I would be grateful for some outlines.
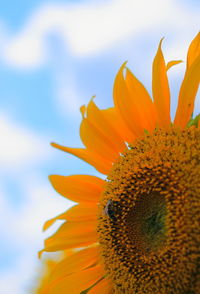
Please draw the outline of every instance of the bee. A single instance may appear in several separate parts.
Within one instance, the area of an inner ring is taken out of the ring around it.
[[[105,216],[106,214],[110,219],[114,221],[116,218],[116,214],[118,211],[117,207],[118,201],[108,200],[108,201],[104,209]]]

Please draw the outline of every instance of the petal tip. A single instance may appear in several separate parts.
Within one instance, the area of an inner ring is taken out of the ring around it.
[[[52,177],[55,175],[49,175],[48,178],[51,183],[52,181]]]
[[[55,148],[58,148],[58,144],[54,142],[51,142],[50,145]]]
[[[80,108],[80,111],[83,119],[85,116],[86,110],[86,106],[84,105],[83,104]]]
[[[42,255],[43,254],[45,250],[43,249],[39,251],[38,254],[38,258],[41,259]]]
[[[161,49],[163,41],[165,37],[162,37],[159,42],[159,44],[158,48]]]

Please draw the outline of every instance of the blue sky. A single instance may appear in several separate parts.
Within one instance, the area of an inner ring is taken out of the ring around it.
[[[66,175],[78,173],[98,174],[92,167],[76,158],[58,151],[50,147],[49,142],[53,141],[73,147],[81,146],[79,135],[79,126],[81,119],[79,108],[82,104],[87,104],[92,95],[96,95],[96,102],[100,107],[105,108],[112,105],[112,88],[114,78],[121,64],[127,59],[130,68],[151,92],[151,65],[160,39],[164,36],[163,49],[167,61],[171,59],[185,59],[188,45],[198,31],[200,6],[198,1],[146,0],[136,1],[131,0],[83,1],[38,1],[25,1],[6,1],[0,2],[0,116],[0,129],[3,139],[0,148],[0,213],[2,220],[0,225],[1,235],[0,270],[0,294],[24,294],[31,293],[30,289],[38,268],[37,251],[41,249],[45,235],[41,233],[41,228],[45,220],[67,209],[72,204],[56,194],[49,184],[47,176],[54,173]],[[169,73],[172,95],[172,117],[175,111],[178,91],[185,67],[184,63],[171,69]],[[200,113],[200,104],[199,99],[196,104],[195,113]]]

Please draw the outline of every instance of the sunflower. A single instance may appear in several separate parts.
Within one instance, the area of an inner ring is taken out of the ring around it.
[[[45,223],[44,229],[48,228],[52,223],[59,219],[65,220],[56,233],[45,241],[44,251],[50,252],[62,250],[74,249],[75,253],[61,261],[53,270],[44,293],[53,294],[76,294],[83,293],[94,294],[173,293],[200,293],[200,160],[200,137],[199,116],[192,118],[195,98],[199,86],[200,70],[200,32],[192,42],[188,50],[186,69],[179,93],[177,109],[173,123],[170,117],[170,93],[167,75],[168,69],[181,61],[172,61],[166,64],[163,55],[160,42],[152,67],[152,99],[143,85],[127,68],[126,63],[122,65],[115,79],[113,92],[114,100],[114,107],[100,111],[92,99],[87,106],[81,106],[82,120],[80,128],[80,136],[85,148],[71,148],[52,143],[54,147],[77,156],[90,164],[106,177],[106,179],[90,175],[50,176],[50,180],[56,191],[65,197],[78,203],[67,211]]]

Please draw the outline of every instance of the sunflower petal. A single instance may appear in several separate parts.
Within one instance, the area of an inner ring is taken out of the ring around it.
[[[88,103],[87,112],[87,117],[90,122],[101,132],[102,132],[111,145],[113,150],[116,150],[116,152],[121,152],[127,147],[124,143],[123,139],[118,131],[118,128],[114,127],[113,126],[108,119],[104,116],[104,112],[97,107],[92,98],[89,104]]]
[[[52,146],[59,149],[63,151],[74,155],[88,163],[96,168],[100,173],[104,174],[108,174],[112,166],[112,161],[109,161],[105,158],[96,153],[91,151],[91,150],[80,148],[72,148],[63,146],[56,143],[51,143]]]
[[[173,61],[169,61],[166,66],[166,70],[168,71],[172,66],[179,64],[183,62],[182,60],[171,60]]]
[[[107,109],[101,110],[106,118],[113,127],[114,129],[115,127],[120,134],[120,135],[123,139],[125,141],[129,143],[131,143],[135,138],[135,137],[131,131],[129,129],[124,122],[116,109],[117,108],[112,107]]]
[[[62,225],[60,227],[56,233],[47,239],[45,241],[45,247],[43,251],[51,252],[55,251],[64,250],[72,248],[80,248],[97,242],[96,229],[96,222],[94,221],[87,221],[83,222],[66,222]]]
[[[184,78],[180,89],[178,101],[178,105],[174,122],[174,124],[183,128],[186,126],[193,112],[196,94],[198,90],[200,78],[200,33],[198,33],[196,37],[192,41],[188,50],[187,59],[187,66]]]
[[[45,231],[58,220],[64,220],[65,218],[65,216],[66,212],[63,213],[53,218],[46,221],[43,226],[43,231]]]
[[[50,175],[49,178],[55,190],[63,196],[73,201],[78,202],[85,203],[89,202],[92,203],[97,203],[99,200],[100,194],[102,193],[105,183],[102,179],[99,178],[94,176],[84,175],[60,176],[61,175]]]
[[[143,85],[131,72],[127,67],[126,80],[126,84],[129,91],[130,96],[134,104],[134,108],[136,111],[133,115],[132,119],[134,125],[139,124],[142,128],[142,134],[144,130],[152,131],[155,128],[156,124],[156,116],[155,107],[147,91]]]
[[[194,108],[194,103],[200,80],[200,53],[199,55],[193,63],[188,69],[185,74],[180,90],[179,95],[178,105],[174,122],[175,125],[184,128],[187,124],[190,119],[191,116]]]
[[[51,288],[50,286],[44,293],[45,294],[58,294],[65,293],[76,294],[80,294],[83,290],[87,289],[93,285],[99,280],[101,279],[104,274],[105,274],[102,266],[100,265],[96,265],[98,266],[91,267],[87,269],[74,273],[60,280],[54,284],[51,284]]]
[[[152,79],[152,88],[153,96],[158,118],[158,125],[161,127],[166,127],[170,125],[170,94],[168,81],[165,62],[161,48],[162,40],[161,40],[159,44],[158,50],[153,62]]]
[[[187,69],[189,68],[198,57],[200,53],[200,31],[193,40],[190,45],[188,50],[187,59]]]
[[[80,136],[83,143],[86,147],[87,149],[95,152],[95,153],[109,161],[113,161],[118,158],[119,155],[117,151],[113,148],[113,144],[110,141],[108,137],[107,138],[103,132],[102,132],[86,118],[83,118],[80,128]]]
[[[76,205],[72,207],[65,212],[45,222],[43,229],[44,231],[48,229],[55,221],[59,220],[78,221],[95,220],[97,216],[97,209],[98,209],[97,205],[90,205],[88,202],[87,205],[82,204]]]
[[[125,67],[125,63],[124,63],[117,74],[115,79],[113,91],[114,103],[117,110],[120,113],[121,117],[126,125],[129,129],[132,134],[133,132],[133,137],[141,135],[144,131],[138,121],[134,122],[134,117],[138,118],[138,114],[136,108],[135,110],[135,105],[133,101],[133,97],[131,97],[129,92],[123,75],[123,71]]]
[[[94,246],[96,247],[93,247],[81,250],[66,258],[57,264],[54,268],[49,278],[49,283],[54,282],[59,279],[63,278],[71,274],[82,270],[97,263],[99,259],[99,251],[98,246]]]
[[[65,214],[65,216],[66,220],[71,221],[79,221],[96,220],[97,216],[98,205],[86,205],[80,204],[82,205],[76,205],[70,208]]]
[[[106,278],[103,279],[99,282],[86,293],[88,294],[111,294],[112,292],[112,286],[111,281]]]
[[[60,238],[58,237],[53,238],[45,240],[45,245],[44,249],[39,252],[39,258],[43,252],[54,252],[68,249],[77,248],[82,248],[93,244],[97,242],[97,238],[94,231],[92,232],[85,233],[83,234],[78,235],[80,236],[74,235],[72,238],[72,235],[69,239],[68,236]]]

